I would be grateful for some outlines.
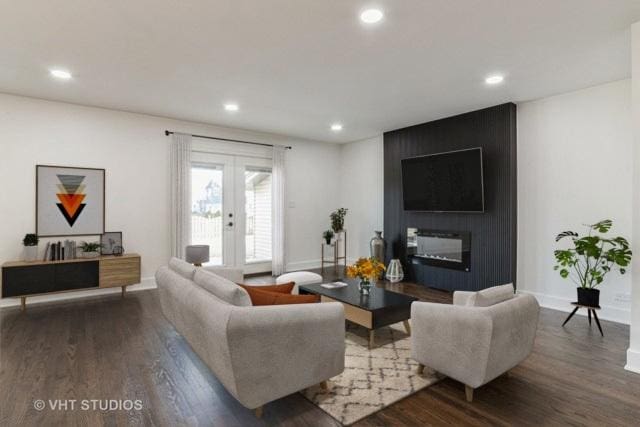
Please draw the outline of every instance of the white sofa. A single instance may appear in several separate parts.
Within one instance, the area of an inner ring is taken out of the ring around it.
[[[252,306],[246,291],[225,278],[204,269],[198,269],[180,260],[172,259],[168,266],[162,267],[155,273],[163,313],[232,395],[245,407],[256,410],[256,415],[261,416],[263,404],[316,384],[326,384],[326,380],[344,371],[345,338],[343,305],[336,303],[269,306]]]
[[[531,353],[538,324],[539,305],[532,295],[514,294],[513,285],[510,284],[487,289],[479,292],[454,292],[453,305],[422,302],[413,302],[411,311],[412,329],[412,357],[420,364],[419,373],[426,366],[465,384],[467,401],[473,401],[473,390],[501,375],[521,362]]]

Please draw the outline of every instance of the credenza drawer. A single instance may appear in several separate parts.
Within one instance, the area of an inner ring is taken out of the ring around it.
[[[140,257],[124,257],[122,258],[116,258],[102,259],[100,262],[100,287],[111,287],[126,286],[136,284],[140,282]]]

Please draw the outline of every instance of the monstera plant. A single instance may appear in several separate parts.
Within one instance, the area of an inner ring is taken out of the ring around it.
[[[558,271],[562,278],[569,278],[577,284],[578,304],[591,307],[599,307],[599,291],[596,287],[602,284],[607,274],[616,269],[622,274],[626,274],[626,268],[630,265],[632,254],[627,239],[621,236],[609,238],[603,235],[608,233],[612,226],[612,220],[604,220],[591,225],[586,225],[588,233],[582,236],[573,231],[566,231],[557,235],[556,242],[571,240],[571,246],[565,249],[558,249],[554,251],[556,262],[554,269]]]

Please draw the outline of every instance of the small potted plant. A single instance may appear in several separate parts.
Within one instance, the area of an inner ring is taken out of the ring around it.
[[[95,258],[100,256],[100,251],[103,245],[98,242],[82,242],[80,246],[82,253],[82,258]]]
[[[383,264],[375,258],[371,257],[367,258],[359,258],[354,265],[347,266],[346,273],[347,277],[360,279],[359,286],[360,293],[364,295],[368,295],[372,286],[371,282],[379,278],[385,270],[385,268]]]
[[[26,234],[23,239],[24,251],[24,260],[28,262],[33,262],[37,260],[38,254],[38,247],[39,239],[36,234]]]
[[[323,236],[327,245],[330,245],[332,240],[334,236],[334,232],[331,230],[328,230],[324,231],[322,236]]]
[[[618,269],[621,274],[626,274],[626,267],[630,265],[632,254],[628,241],[622,237],[607,238],[601,235],[607,233],[612,226],[612,220],[604,220],[592,225],[585,225],[588,229],[588,235],[580,237],[575,231],[566,231],[559,234],[556,238],[556,243],[567,238],[571,240],[571,248],[554,250],[555,259],[557,263],[554,267],[559,273],[562,278],[570,278],[578,285],[577,292],[578,304],[589,307],[599,307],[599,290],[595,288],[602,283],[606,275],[613,269]]]
[[[344,208],[340,208],[330,214],[331,226],[333,231],[336,233],[343,231],[344,227],[344,219],[347,213],[348,209]]]

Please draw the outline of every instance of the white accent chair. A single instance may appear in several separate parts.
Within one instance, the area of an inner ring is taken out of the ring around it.
[[[465,384],[466,398],[470,403],[473,399],[473,390],[485,384],[508,371],[524,360],[532,350],[536,333],[539,313],[539,306],[534,296],[523,294],[514,294],[513,284],[492,287],[479,292],[454,292],[453,305],[422,302],[413,302],[411,312],[412,330],[412,356],[419,364],[419,374],[427,366],[445,375]]]

